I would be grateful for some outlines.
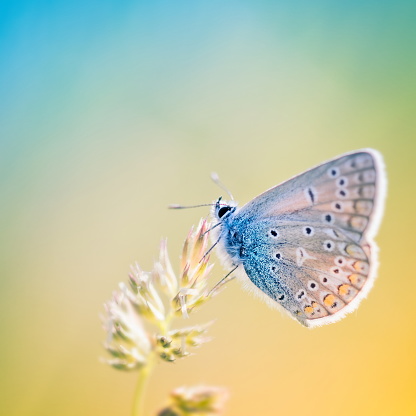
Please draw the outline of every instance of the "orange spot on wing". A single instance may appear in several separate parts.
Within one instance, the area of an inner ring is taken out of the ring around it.
[[[367,274],[369,270],[369,264],[363,261],[356,261],[353,265],[354,269],[364,274]]]
[[[324,300],[324,304],[329,307],[330,307],[335,303],[336,299],[334,295],[330,294],[329,294],[325,296]]]
[[[311,306],[306,306],[304,309],[305,313],[310,314],[312,314],[314,312],[314,308]]]
[[[363,285],[365,281],[365,276],[355,273],[350,275],[349,274],[348,278],[353,285],[359,288],[361,288]]]
[[[345,296],[349,294],[350,292],[351,286],[347,284],[343,284],[338,287],[338,292],[341,296]]]

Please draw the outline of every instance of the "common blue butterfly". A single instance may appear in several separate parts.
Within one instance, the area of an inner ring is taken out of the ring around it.
[[[372,149],[365,149],[342,155],[324,163],[264,192],[239,209],[235,201],[225,201],[220,198],[214,205],[212,213],[216,227],[212,229],[222,262],[230,270],[235,268],[235,274],[246,282],[258,294],[273,304],[281,307],[304,326],[313,327],[338,321],[356,308],[372,287],[376,274],[378,264],[377,255],[378,249],[373,239],[379,227],[383,212],[386,186],[383,160],[380,153]]]

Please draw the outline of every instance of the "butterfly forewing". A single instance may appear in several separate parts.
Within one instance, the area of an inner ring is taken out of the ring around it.
[[[375,246],[372,239],[378,227],[384,200],[384,175],[381,157],[377,152],[369,150],[348,154],[321,165],[265,192],[247,204],[235,215],[234,224],[242,235],[241,262],[250,280],[263,292],[283,307],[302,323],[308,326],[314,326],[336,321],[355,308],[371,287],[377,265]]]

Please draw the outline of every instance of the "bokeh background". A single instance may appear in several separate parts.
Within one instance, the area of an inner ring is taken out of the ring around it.
[[[167,236],[175,265],[189,227],[209,211],[204,208],[177,212],[165,209],[169,203],[208,203],[223,193],[209,180],[209,172],[216,170],[241,203],[297,173],[344,152],[374,146],[384,154],[388,172],[389,187],[385,218],[377,239],[381,249],[379,277],[372,292],[355,313],[335,325],[309,330],[271,309],[233,283],[195,316],[201,322],[216,319],[211,331],[213,341],[199,349],[196,355],[174,364],[160,363],[151,379],[146,405],[149,416],[159,409],[173,387],[203,383],[228,387],[230,394],[226,415],[303,415],[311,413],[346,415],[416,415],[416,305],[415,252],[416,106],[415,1],[157,1],[0,1],[0,223],[1,415],[129,415],[137,374],[118,372],[99,362],[105,335],[98,318],[103,305],[136,259],[147,270],[157,256],[160,237]],[[213,281],[225,274],[217,260]]]

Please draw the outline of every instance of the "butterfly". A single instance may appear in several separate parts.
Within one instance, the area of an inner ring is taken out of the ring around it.
[[[280,307],[304,326],[313,327],[336,322],[357,308],[362,299],[366,297],[374,282],[378,265],[378,249],[373,240],[382,218],[386,189],[386,179],[382,155],[374,149],[365,149],[345,154],[315,167],[264,192],[240,208],[234,201],[225,201],[220,198],[213,204],[212,214],[214,221],[213,233],[219,256],[228,269],[235,269],[235,274],[242,279],[259,295],[273,305]]]

